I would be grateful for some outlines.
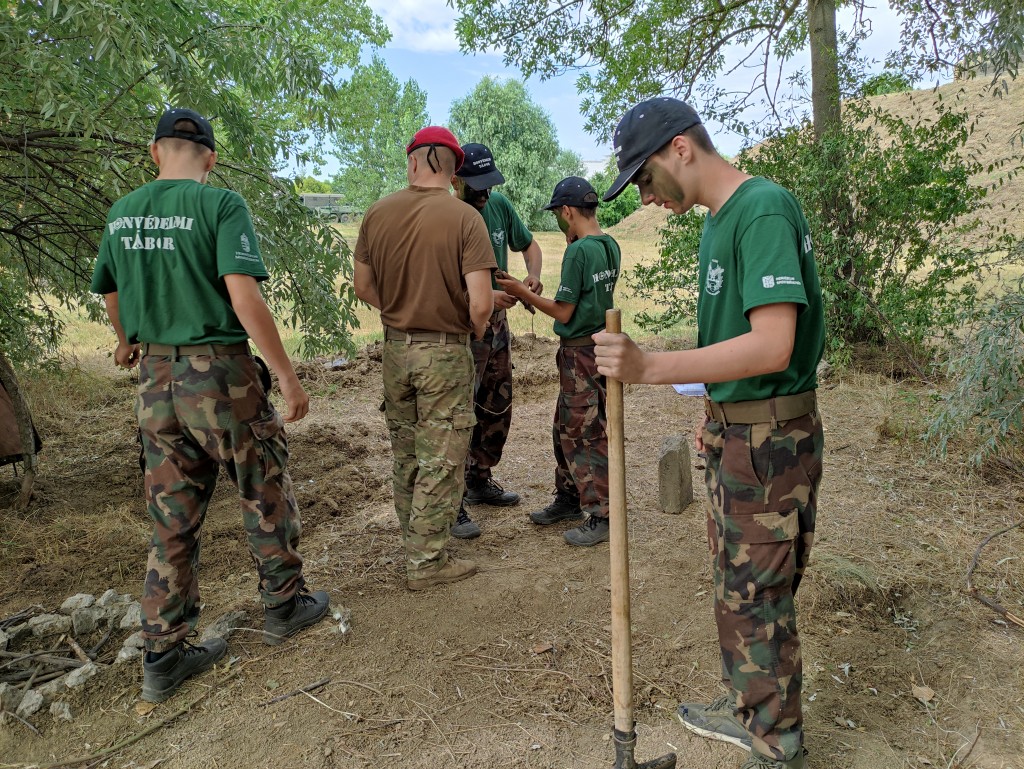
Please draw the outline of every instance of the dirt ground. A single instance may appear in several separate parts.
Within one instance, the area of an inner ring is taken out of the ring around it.
[[[348,368],[333,373],[316,361],[301,366],[313,400],[309,418],[289,428],[293,474],[303,515],[306,573],[312,585],[352,611],[352,630],[345,636],[329,621],[272,650],[258,640],[262,619],[232,487],[223,481],[206,520],[201,577],[204,626],[226,611],[246,610],[251,622],[230,640],[230,664],[188,682],[176,696],[143,717],[137,711],[142,665],[111,666],[83,693],[70,698],[75,721],[59,724],[44,710],[30,719],[40,734],[13,720],[0,727],[0,767],[46,764],[122,767],[540,767],[589,769],[613,764],[608,548],[570,549],[555,531],[532,526],[526,513],[548,503],[553,483],[550,425],[557,387],[553,339],[525,337],[515,340],[515,404],[511,438],[496,477],[525,498],[519,508],[473,508],[484,532],[480,540],[452,543],[453,553],[478,560],[481,572],[473,579],[415,594],[405,590],[399,534],[391,503],[389,443],[382,413],[379,350],[368,347]],[[804,699],[809,767],[851,769],[914,767],[1024,768],[1024,633],[964,594],[964,575],[983,537],[1018,520],[1024,485],[994,467],[976,473],[957,459],[931,460],[916,438],[926,389],[877,372],[833,374],[820,391],[828,444],[817,540],[798,604],[805,668]],[[26,515],[0,509],[0,619],[36,604],[51,610],[74,592],[140,592],[148,532],[134,440],[133,378],[99,358],[81,371],[28,386],[46,446],[34,505]],[[658,510],[657,464],[660,445],[668,434],[692,432],[700,404],[665,387],[627,386],[626,423],[638,760],[676,750],[680,768],[729,769],[740,764],[741,751],[687,735],[672,716],[679,701],[704,701],[718,694],[718,651],[711,612],[699,459],[692,458],[698,500],[679,516]],[[1024,614],[1019,529],[993,541],[983,552],[975,583],[1015,614]],[[267,705],[273,697],[328,676],[331,682],[316,692]],[[152,730],[106,759],[87,757]],[[4,468],[0,492],[10,495],[15,483]]]

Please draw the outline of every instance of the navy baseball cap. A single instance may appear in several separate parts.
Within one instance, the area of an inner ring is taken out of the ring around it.
[[[702,121],[694,109],[683,101],[669,97],[657,97],[637,104],[625,114],[619,122],[613,137],[613,147],[618,169],[620,173],[603,197],[603,201],[610,201],[621,193],[646,160],[674,138]]]
[[[154,136],[153,143],[162,138],[175,138],[187,140],[203,145],[216,152],[213,129],[209,121],[191,109],[179,108],[173,108],[166,111],[159,119]],[[181,120],[191,121],[196,127],[196,131],[184,130],[175,130],[174,125]]]
[[[597,194],[592,186],[586,179],[576,176],[570,176],[559,182],[556,186],[550,203],[544,207],[544,210],[553,210],[564,205],[579,208],[592,209],[598,207],[599,199]]]
[[[466,159],[457,174],[470,188],[477,191],[487,189],[505,183],[505,179],[501,173],[496,167],[493,155],[487,146],[477,143],[470,143],[462,146]]]

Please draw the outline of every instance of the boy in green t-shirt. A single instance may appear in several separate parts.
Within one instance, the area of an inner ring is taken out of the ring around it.
[[[546,209],[553,211],[568,243],[563,259],[559,287],[553,300],[533,294],[525,284],[511,277],[500,277],[496,280],[509,295],[526,301],[555,319],[554,330],[561,339],[556,359],[560,381],[560,392],[554,418],[553,441],[556,464],[555,500],[544,509],[529,514],[532,521],[541,526],[588,516],[583,524],[564,533],[565,540],[573,546],[591,546],[608,540],[608,451],[605,408],[606,392],[604,377],[597,372],[593,334],[604,329],[605,311],[613,306],[613,293],[619,272],[621,256],[618,244],[601,230],[596,218],[598,195],[584,178],[568,177],[559,182]]]
[[[328,610],[328,594],[306,590],[298,544],[301,525],[287,467],[288,451],[283,424],[304,418],[309,400],[292,366],[257,283],[267,278],[247,204],[237,193],[205,184],[218,158],[212,126],[204,117],[189,109],[170,109],[159,120],[150,149],[159,177],[115,202],[108,215],[91,284],[92,291],[102,294],[118,340],[114,362],[125,368],[140,366],[136,409],[144,455],[145,489],[153,531],[141,605],[145,651],[142,699],[158,703],[170,697],[187,678],[211,668],[227,651],[224,639],[213,637],[190,645],[200,613],[198,574],[201,528],[222,467],[238,488],[249,548],[259,574],[259,588],[265,609],[263,641],[271,646],[323,619]],[[249,349],[250,336],[276,374],[288,409],[283,419],[267,398],[271,379]]]
[[[748,176],[718,154],[695,109],[682,101],[663,96],[640,103],[625,114],[613,135],[619,175],[603,198],[611,201],[630,183],[636,184],[643,204],[663,206],[680,216],[698,205],[708,208],[699,248],[698,348],[660,353],[642,351],[626,334],[596,334],[598,371],[621,381],[645,383],[704,382],[707,387],[705,414],[696,434],[696,448],[706,453],[707,526],[715,584],[714,614],[719,634],[725,692],[710,703],[682,703],[676,714],[689,731],[751,751],[739,769],[804,769],[801,655],[794,600],[813,544],[823,453],[823,427],[816,400],[816,369],[822,354],[825,334],[821,292],[808,224],[794,195],[767,179]]]

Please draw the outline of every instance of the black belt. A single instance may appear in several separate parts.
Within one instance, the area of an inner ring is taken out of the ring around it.
[[[709,419],[725,424],[752,424],[770,422],[774,423],[801,417],[816,410],[816,391],[812,390],[801,393],[760,400],[726,403],[717,403],[705,397],[705,411]]]
[[[389,341],[399,341],[407,344],[418,343],[434,343],[446,345],[466,345],[469,341],[469,334],[465,333],[432,331],[415,331],[409,332],[386,326],[385,333],[385,339]]]
[[[202,356],[218,357],[236,355],[250,355],[248,341],[229,345],[216,344],[170,345],[151,343],[142,343],[142,355],[174,357],[197,355]]]
[[[593,346],[595,343],[591,335],[584,336],[573,338],[560,338],[560,346],[565,347],[576,347]]]

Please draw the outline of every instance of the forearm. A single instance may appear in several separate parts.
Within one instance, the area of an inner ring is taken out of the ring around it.
[[[380,311],[382,305],[377,288],[375,277],[370,266],[359,261],[355,262],[353,287],[357,298],[365,302]]]
[[[542,268],[542,252],[540,247],[535,238],[526,249],[522,252],[528,276],[532,277],[538,280],[540,279]]]
[[[789,356],[780,356],[775,345],[767,344],[760,334],[749,333],[700,349],[658,353],[644,352],[638,364],[636,377],[632,381],[654,384],[668,384],[684,382],[702,382],[709,383],[733,381],[780,371],[788,366]]]
[[[120,320],[119,311],[119,300],[117,292],[113,292],[104,295],[104,299],[107,315],[113,327],[119,343],[125,345],[129,344],[127,338]]]
[[[575,311],[576,305],[564,302],[560,302],[528,292],[518,297],[524,301],[528,302],[541,312],[564,324],[569,322]]]

